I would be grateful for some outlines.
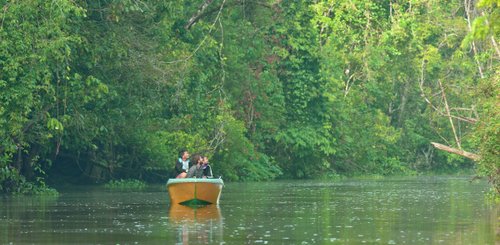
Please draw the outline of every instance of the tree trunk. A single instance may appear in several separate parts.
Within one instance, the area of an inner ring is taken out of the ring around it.
[[[477,162],[480,158],[480,156],[476,154],[465,151],[440,144],[435,142],[431,142],[432,145],[436,148],[441,150],[446,151],[450,153],[457,154],[473,160]]]
[[[398,116],[398,126],[401,128],[404,122],[404,117],[407,101],[408,94],[409,90],[409,83],[408,83],[405,78],[404,82],[403,93],[402,91],[401,99],[400,112]]]

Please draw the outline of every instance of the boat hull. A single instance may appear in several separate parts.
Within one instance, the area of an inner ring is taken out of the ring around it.
[[[169,193],[170,199],[172,204],[197,205],[218,204],[220,198],[221,192],[223,185],[223,181],[220,179],[205,179],[187,178],[182,179],[170,179],[167,183],[167,188]]]

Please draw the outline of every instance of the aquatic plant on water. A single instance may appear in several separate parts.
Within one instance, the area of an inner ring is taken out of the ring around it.
[[[119,180],[112,180],[110,181],[106,184],[105,185],[106,188],[115,189],[135,189],[135,190],[139,189],[143,189],[146,187],[146,183],[142,181],[133,179],[121,179]]]

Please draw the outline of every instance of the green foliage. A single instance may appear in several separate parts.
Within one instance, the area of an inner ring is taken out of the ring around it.
[[[491,35],[498,37],[498,33],[500,33],[500,3],[496,0],[479,0],[477,5],[483,12],[482,16],[477,17],[474,21],[473,26],[472,36],[477,39],[484,39]]]
[[[209,155],[215,175],[221,175],[227,180],[267,180],[279,177],[298,178],[336,178],[341,175],[373,174],[378,175],[407,174],[425,171],[454,171],[472,166],[471,161],[432,149],[430,141],[443,142],[458,148],[448,117],[443,107],[443,91],[454,114],[461,118],[480,118],[480,122],[473,126],[455,118],[452,122],[464,149],[478,150],[482,156],[478,169],[498,187],[498,95],[497,51],[490,40],[498,40],[498,3],[490,0],[479,1],[477,9],[485,14],[470,17],[473,22],[470,30],[464,1],[397,1],[387,2],[360,0],[352,1],[329,0],[315,1],[211,1],[203,13],[198,13],[200,1],[186,0],[174,2],[154,0],[136,1],[50,1],[32,0],[28,1],[3,1],[0,13],[0,165],[1,192],[19,192],[23,189],[44,188],[42,179],[107,182],[111,179],[139,179],[143,181],[164,181],[171,176],[179,149]]]
[[[146,168],[162,168],[168,170],[172,169],[176,159],[175,156],[177,156],[180,149],[189,149],[190,152],[195,153],[203,153],[207,152],[208,143],[204,140],[202,135],[196,134],[190,134],[180,131],[169,132],[167,131],[160,131],[154,136],[149,136],[147,140],[143,143],[147,145],[146,157],[151,155],[158,158],[150,162],[151,165],[146,165]]]
[[[45,196],[58,196],[59,192],[55,189],[47,186],[46,185],[43,180],[39,179],[38,178],[37,183],[29,182],[23,182],[19,191],[18,194],[30,195]]]
[[[25,181],[23,177],[19,175],[19,173],[16,169],[12,169],[8,167],[4,167],[0,168],[0,191],[4,193],[19,192],[20,192],[21,186],[24,181],[25,183]]]
[[[143,189],[147,186],[145,182],[139,180],[133,179],[122,179],[118,180],[112,180],[107,183],[103,186],[110,189],[133,190],[139,190]]]
[[[223,134],[225,139],[222,143],[219,149],[215,154],[212,160],[212,166],[215,176],[221,176],[228,180],[247,180],[255,181],[272,179],[281,174],[280,169],[274,164],[270,158],[263,154],[256,151],[254,146],[245,136],[246,129],[243,123],[227,113],[223,113],[217,117],[217,125],[219,125],[218,134]]]
[[[29,195],[52,196],[57,196],[59,193],[54,189],[47,186],[41,178],[39,178],[34,182],[29,182],[15,169],[7,167],[2,167],[4,168],[0,168],[0,193],[8,193]]]
[[[484,116],[475,129],[475,144],[479,146],[479,150],[481,157],[477,168],[480,175],[488,177],[498,195],[500,192],[500,118],[499,99],[498,95],[500,94],[500,73],[497,71],[491,82],[487,81],[483,81],[480,85],[484,100],[482,106],[481,111]]]
[[[492,199],[498,200],[500,193],[500,96],[500,73],[499,71],[500,65],[497,60],[491,64],[491,70],[486,78],[479,81],[478,85],[478,89],[475,95],[480,101],[478,110],[481,116],[481,120],[474,129],[474,144],[479,149],[480,157],[477,168],[479,175],[487,176],[494,190]],[[483,15],[475,19],[473,25],[473,30],[469,35],[480,41],[491,50],[496,50],[496,59],[500,55],[496,41],[500,34],[500,2],[492,0],[482,0],[478,2],[478,7],[483,11]],[[491,52],[485,52],[487,58],[494,57],[495,53]]]
[[[73,51],[81,48],[82,39],[74,30],[72,24],[83,19],[86,11],[72,1],[58,1],[58,5],[45,1],[9,1],[3,5],[0,30],[0,83],[1,89],[0,102],[1,106],[0,113],[0,135],[1,141],[0,152],[2,156],[0,167],[16,169],[18,174],[27,178],[27,181],[34,181],[44,175],[43,169],[51,164],[48,156],[56,144],[60,144],[61,136],[67,127],[63,124],[68,122],[73,114],[97,95],[93,87],[91,76],[83,76],[72,70],[75,55]],[[18,186],[25,183],[13,173],[11,181],[16,181]],[[98,89],[104,89],[101,85]],[[30,188],[37,192],[36,188]]]

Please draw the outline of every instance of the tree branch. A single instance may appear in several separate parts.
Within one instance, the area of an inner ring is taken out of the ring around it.
[[[442,97],[444,101],[446,112],[446,114],[448,118],[454,135],[457,146],[461,149],[461,144],[456,131],[452,118],[449,107],[444,89],[440,80],[438,80],[439,85],[441,90],[442,96]]]
[[[209,5],[214,1],[212,0],[205,0],[205,1],[199,9],[198,12],[191,17],[184,27],[187,31],[188,30],[202,18],[205,16],[209,15],[218,11],[222,8],[223,4],[227,7],[243,4],[247,1],[242,0],[238,0],[228,3],[223,3],[216,7],[212,9],[208,10],[206,10]],[[254,4],[268,8],[272,8],[272,6],[266,3],[258,1],[252,1]]]
[[[425,93],[424,86],[424,78],[425,60],[422,60],[421,72],[421,76],[419,84],[419,87],[421,92],[421,96],[431,108],[439,114],[439,115],[444,116],[451,117],[451,118],[467,122],[472,124],[477,122],[480,121],[476,118],[467,117],[457,116],[449,114],[449,115],[444,113],[432,103]],[[435,94],[431,96],[436,96],[440,94],[442,95],[442,91],[440,91]],[[472,111],[476,114],[477,114],[475,110],[473,109],[469,109]]]
[[[474,56],[474,59],[477,65],[479,73],[481,78],[484,78],[483,70],[481,66],[480,62],[477,56],[478,56],[478,52],[474,40],[472,40],[472,48]],[[472,4],[471,1],[465,0],[464,1],[464,6],[467,19],[468,26],[469,32],[472,32],[471,18],[470,13],[471,12],[470,5]]]
[[[186,30],[190,29],[191,26],[194,25],[204,12],[207,7],[214,1],[212,0],[205,0],[205,1],[198,10],[196,14],[192,16],[184,27]]]
[[[431,143],[435,148],[451,153],[455,154],[477,161],[480,159],[480,155],[479,155],[462,150],[454,148],[434,142],[431,142]]]

